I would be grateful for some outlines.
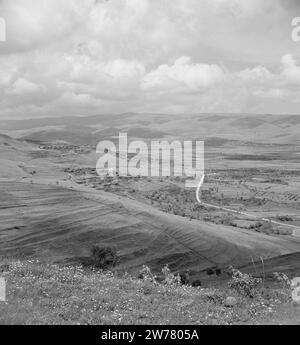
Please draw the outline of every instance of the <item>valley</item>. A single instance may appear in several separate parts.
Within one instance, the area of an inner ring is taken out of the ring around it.
[[[97,158],[95,147],[99,140],[116,140],[119,131],[130,130],[131,138],[173,140],[178,137],[173,124],[183,123],[183,119],[160,116],[159,130],[153,125],[158,118],[154,115],[137,118],[137,114],[124,114],[123,119],[127,124],[117,127],[118,118],[87,118],[80,128],[63,123],[65,118],[59,118],[60,124],[44,119],[35,124],[35,120],[0,123],[0,144],[1,148],[0,159],[0,256],[5,257],[16,257],[37,258],[46,262],[75,263],[88,256],[92,245],[98,244],[116,247],[121,260],[116,269],[121,272],[136,272],[145,264],[157,272],[167,263],[174,272],[188,272],[193,279],[200,279],[207,285],[221,283],[227,276],[228,266],[245,267],[255,262],[258,267],[262,257],[267,264],[270,259],[269,274],[277,270],[275,258],[300,252],[300,206],[299,141],[294,141],[299,123],[290,117],[267,117],[271,122],[269,134],[260,137],[261,125],[266,132],[266,124],[245,116],[192,116],[190,120],[199,122],[198,133],[205,133],[205,181],[201,191],[201,199],[204,203],[237,210],[233,213],[196,203],[195,189],[184,187],[185,177],[143,177],[97,176],[95,168]],[[181,131],[179,139],[200,140],[193,125],[185,124],[186,130]],[[210,270],[222,272],[218,276],[206,274]],[[231,140],[226,136],[230,126],[232,134]],[[222,134],[219,122],[224,122]],[[293,268],[293,274],[300,274],[297,269]],[[247,217],[242,213],[249,213],[254,217]],[[265,218],[272,220],[278,224],[267,222]],[[292,255],[291,266],[296,261]]]

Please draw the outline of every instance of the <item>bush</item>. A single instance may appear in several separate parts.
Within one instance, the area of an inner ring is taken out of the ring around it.
[[[182,285],[181,280],[181,279],[180,275],[174,275],[169,268],[167,264],[164,268],[163,266],[162,272],[164,279],[163,278],[163,283],[170,286],[178,286]]]
[[[200,280],[196,280],[192,282],[192,287],[198,287],[202,285]]]
[[[264,222],[260,228],[260,232],[267,234],[271,234],[274,233],[274,227],[272,223],[270,222]]]
[[[284,222],[294,221],[293,220],[293,218],[291,216],[287,215],[279,215],[275,218],[277,218],[277,220]]]
[[[207,268],[206,270],[206,274],[209,275],[209,276],[214,274],[214,270],[211,268]]]
[[[260,278],[256,278],[249,274],[243,273],[240,271],[231,267],[232,275],[232,280],[229,281],[229,287],[234,290],[243,295],[252,298],[258,293],[257,287],[262,283],[262,279]]]
[[[94,245],[91,250],[91,255],[92,263],[95,267],[103,269],[103,270],[112,268],[113,267],[118,263],[118,257],[117,252],[115,247],[109,246],[104,246]]]
[[[146,281],[156,282],[156,276],[152,273],[150,268],[148,266],[144,265],[143,265],[142,269],[139,271],[138,278],[143,280]]]
[[[188,285],[189,283],[189,272],[183,272],[185,273],[181,273],[179,274],[182,286],[183,285]]]
[[[279,272],[274,272],[273,274],[275,279],[282,284],[282,288],[285,289],[290,289],[292,284],[291,281],[286,274]]]

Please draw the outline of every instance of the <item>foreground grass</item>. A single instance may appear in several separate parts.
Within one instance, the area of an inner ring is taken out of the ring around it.
[[[195,288],[188,286],[177,286],[154,283],[148,280],[140,280],[127,275],[119,278],[109,271],[105,273],[83,269],[82,267],[63,267],[56,265],[47,265],[34,261],[16,261],[2,266],[1,276],[6,278],[7,284],[7,302],[0,302],[0,324],[123,324],[217,324],[257,323],[264,319],[270,320],[271,315],[284,303],[290,307],[299,310],[297,306],[292,306],[286,295],[279,291],[271,290],[252,299],[236,294],[228,289],[211,289]],[[224,302],[227,296],[234,296],[238,303],[232,307],[227,307]]]

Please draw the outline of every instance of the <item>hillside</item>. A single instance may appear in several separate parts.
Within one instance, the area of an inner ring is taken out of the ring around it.
[[[118,269],[122,271],[136,271],[145,263],[155,270],[168,263],[175,272],[190,270],[193,277],[199,276],[206,268],[215,267],[226,268],[230,265],[239,266],[262,256],[266,258],[296,252],[299,248],[299,240],[291,237],[275,237],[255,232],[223,225],[218,225],[197,220],[193,220],[167,213],[128,197],[117,195],[101,190],[96,190],[69,180],[64,170],[75,162],[80,163],[89,159],[84,155],[67,154],[63,157],[54,151],[43,152],[34,145],[1,136],[1,149],[0,158],[6,162],[0,168],[0,256],[14,256],[18,255],[36,258],[50,262],[75,263],[80,258],[89,255],[89,250],[93,244],[115,245],[121,258]]]
[[[300,276],[300,252],[283,255],[265,260],[263,265],[261,261],[256,262],[254,266],[253,264],[241,267],[242,271],[254,274],[258,273],[262,275],[263,271],[267,278],[271,278],[274,272],[284,272],[291,277],[296,277]]]

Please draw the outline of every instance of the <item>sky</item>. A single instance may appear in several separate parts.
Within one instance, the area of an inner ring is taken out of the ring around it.
[[[74,115],[113,114],[129,112],[182,114],[187,113],[237,113],[300,114],[300,43],[292,40],[292,19],[300,16],[300,0],[46,0],[0,0],[0,17],[6,21],[6,42],[0,42],[0,119],[10,119]]]

